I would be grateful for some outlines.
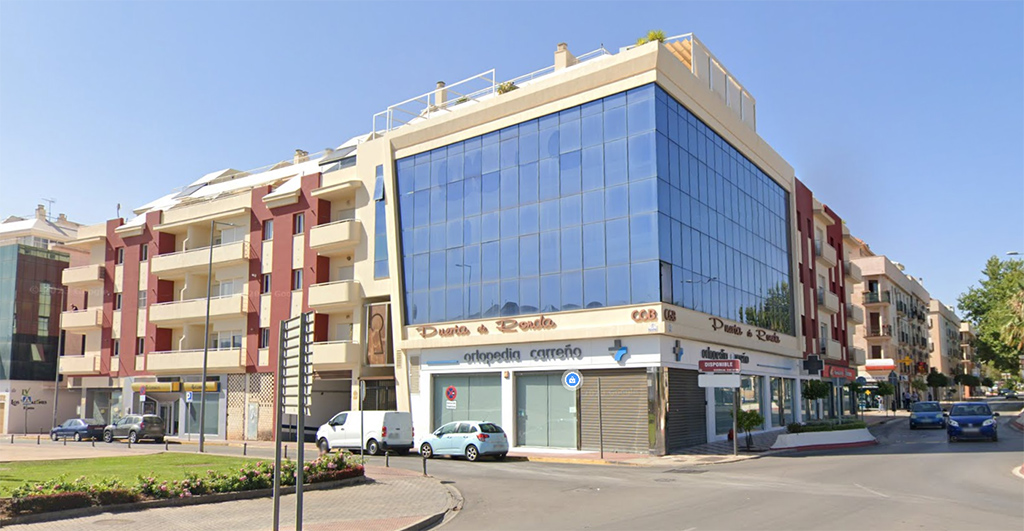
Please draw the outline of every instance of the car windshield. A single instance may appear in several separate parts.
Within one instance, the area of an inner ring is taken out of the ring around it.
[[[490,423],[480,423],[480,430],[484,433],[503,433],[502,429],[498,426],[494,424]]]
[[[954,406],[950,414],[952,416],[987,416],[991,415],[991,411],[987,404],[970,404],[968,405],[960,405]]]
[[[915,412],[939,412],[941,407],[936,403],[919,403],[914,405],[913,410]]]

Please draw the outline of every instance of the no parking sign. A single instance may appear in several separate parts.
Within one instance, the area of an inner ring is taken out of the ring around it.
[[[456,403],[457,391],[455,386],[448,386],[445,391],[446,403],[446,409],[457,409],[457,401]]]

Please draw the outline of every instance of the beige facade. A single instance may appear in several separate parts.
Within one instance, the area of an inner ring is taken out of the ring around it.
[[[946,306],[936,299],[931,299],[929,303],[929,312],[928,325],[930,334],[928,347],[930,368],[951,377],[962,372],[961,322],[951,307]]]

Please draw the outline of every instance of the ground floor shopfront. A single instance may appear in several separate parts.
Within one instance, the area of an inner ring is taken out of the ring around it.
[[[503,426],[513,447],[570,449],[663,454],[726,438],[731,427],[735,395],[743,409],[759,411],[765,418],[763,429],[773,429],[803,418],[800,409],[800,363],[796,358],[761,352],[743,351],[724,346],[661,335],[616,338],[409,350],[410,365],[418,368],[411,376],[411,401],[414,424],[419,433],[429,432],[448,422],[459,420],[489,420]],[[736,394],[733,389],[701,388],[698,383],[698,364],[701,359],[740,359],[742,368],[741,385]],[[574,390],[563,381],[567,371],[577,371],[583,382]]]

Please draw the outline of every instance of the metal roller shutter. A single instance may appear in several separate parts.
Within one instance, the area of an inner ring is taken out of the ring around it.
[[[605,451],[615,452],[648,453],[651,446],[649,439],[650,429],[647,377],[644,369],[628,370],[582,371],[583,383],[580,392],[580,447],[585,450],[598,450],[601,445],[601,429],[603,423],[603,445]],[[601,390],[600,404],[602,413],[599,418],[598,377]]]
[[[704,389],[698,386],[698,371],[675,369],[668,369],[668,403],[666,423],[666,449],[669,453],[689,447],[707,443],[706,395]]]

